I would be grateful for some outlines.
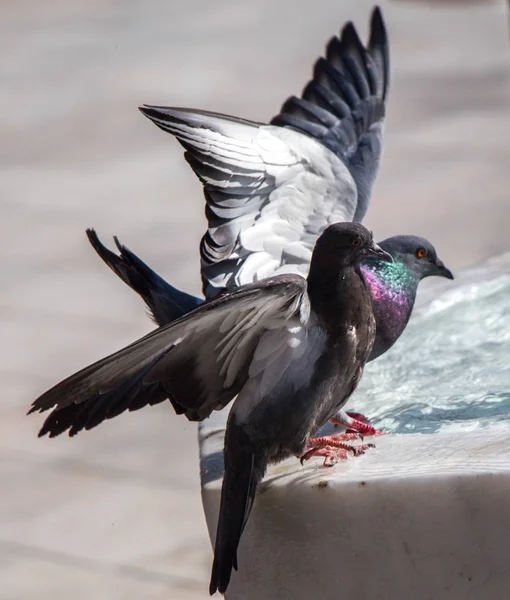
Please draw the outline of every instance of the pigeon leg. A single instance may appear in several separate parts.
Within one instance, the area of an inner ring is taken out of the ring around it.
[[[374,428],[370,423],[368,418],[361,413],[353,412],[347,412],[342,410],[337,413],[337,415],[330,420],[333,424],[340,425],[346,428],[348,433],[355,432],[364,435],[380,435],[384,433],[384,431]]]
[[[347,458],[349,451],[355,456],[360,456],[369,448],[375,446],[372,444],[365,444],[354,446],[345,441],[348,440],[358,439],[361,437],[359,433],[350,432],[340,434],[324,436],[310,439],[305,452],[302,456],[300,460],[302,464],[314,456],[321,456],[325,457],[323,465],[325,467],[334,465],[338,460],[342,460]]]

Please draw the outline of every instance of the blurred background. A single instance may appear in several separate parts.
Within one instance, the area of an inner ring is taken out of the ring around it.
[[[13,600],[33,598],[195,600],[206,599],[211,553],[201,507],[196,428],[164,405],[120,417],[76,438],[36,439],[42,417],[24,417],[31,400],[62,378],[152,329],[139,299],[104,266],[87,243],[84,230],[93,225],[106,243],[113,234],[174,284],[194,293],[200,293],[197,246],[204,229],[202,188],[183,159],[180,146],[136,111],[140,103],[190,106],[267,122],[290,94],[300,93],[328,39],[350,18],[365,38],[372,0],[259,0],[173,1],[53,0],[3,1],[0,5],[0,152],[1,254],[0,301],[2,394],[0,408],[0,599]],[[382,1],[382,6],[390,35],[392,77],[383,162],[366,222],[379,239],[398,233],[414,233],[429,237],[448,266],[455,270],[509,248],[510,122],[510,54],[506,0],[467,2]]]

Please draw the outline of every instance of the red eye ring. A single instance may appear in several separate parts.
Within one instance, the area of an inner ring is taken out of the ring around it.
[[[361,239],[358,237],[351,239],[351,245],[354,247],[358,247],[361,243]]]
[[[417,249],[416,253],[416,257],[420,259],[425,257],[426,255],[426,249],[422,247],[421,247]]]

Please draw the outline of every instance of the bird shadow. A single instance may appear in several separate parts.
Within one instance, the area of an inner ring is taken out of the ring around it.
[[[212,482],[223,478],[224,466],[223,450],[216,451],[201,457],[200,462],[200,467],[201,483],[202,487]]]

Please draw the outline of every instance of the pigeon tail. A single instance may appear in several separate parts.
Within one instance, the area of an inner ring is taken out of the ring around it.
[[[224,594],[229,585],[233,568],[237,570],[237,551],[241,536],[250,514],[253,504],[257,487],[264,475],[267,464],[267,459],[254,451],[247,435],[235,422],[235,418],[230,418],[225,438],[224,458],[225,462],[225,471],[222,488],[220,510],[215,543],[214,558],[209,590],[211,596],[218,591]]]
[[[163,326],[186,314],[204,302],[200,299],[179,290],[170,285],[127,248],[121,244],[115,236],[114,240],[120,254],[116,254],[104,246],[100,241],[94,229],[87,229],[87,236],[92,246],[104,262],[132,289],[141,296],[149,310],[152,318],[158,325]]]

